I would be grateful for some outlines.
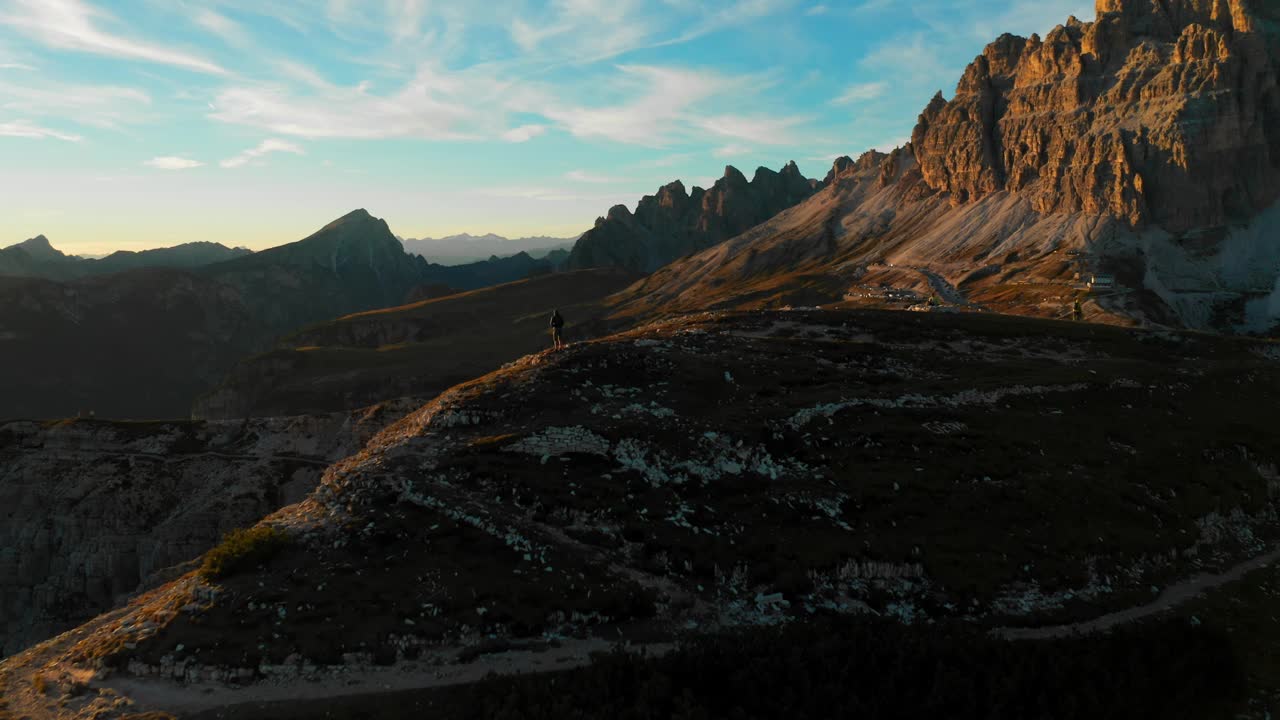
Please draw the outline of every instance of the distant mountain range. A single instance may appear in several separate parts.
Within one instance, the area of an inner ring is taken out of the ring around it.
[[[422,256],[430,262],[445,265],[455,265],[473,262],[494,257],[505,257],[524,252],[536,259],[546,257],[555,251],[568,251],[577,238],[560,238],[541,236],[511,239],[491,233],[479,236],[464,233],[440,238],[402,239],[406,252]]]
[[[2,251],[11,268],[27,268],[27,275],[0,277],[0,418],[66,417],[85,411],[116,418],[186,418],[195,397],[211,389],[238,360],[270,348],[277,338],[309,325],[353,313],[549,273],[553,265],[525,254],[453,267],[432,264],[405,251],[386,223],[361,209],[346,215],[303,240],[256,253],[217,250],[218,246],[200,244],[144,253],[118,254],[94,262],[64,255],[41,237]],[[195,264],[202,251],[205,257],[232,256],[193,267],[145,265],[171,260]],[[106,273],[107,261],[119,267],[140,263],[144,266]],[[66,267],[49,278],[38,271]]]
[[[36,277],[59,280],[94,276],[150,267],[193,268],[251,254],[247,248],[230,248],[217,243],[203,242],[188,243],[172,247],[141,251],[119,251],[102,258],[91,259],[66,254],[54,248],[44,234],[0,250],[0,276]]]

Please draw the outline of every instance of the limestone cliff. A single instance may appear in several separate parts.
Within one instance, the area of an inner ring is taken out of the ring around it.
[[[1174,233],[1246,220],[1271,204],[1280,192],[1280,89],[1277,85],[1275,3],[1228,0],[1099,0],[1097,21],[1085,24],[1073,18],[1041,39],[1003,35],[969,66],[949,102],[938,96],[922,114],[911,141],[925,183],[960,204],[1006,190],[1025,196],[1041,214],[1080,212],[1113,215],[1135,226],[1156,225]]]

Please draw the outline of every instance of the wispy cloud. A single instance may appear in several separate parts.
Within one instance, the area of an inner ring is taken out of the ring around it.
[[[351,139],[414,138],[435,140],[464,139],[498,135],[501,117],[493,110],[502,106],[504,85],[482,74],[450,73],[436,66],[423,66],[409,83],[391,95],[376,94],[367,82],[349,87],[326,85],[304,95],[279,85],[233,87],[220,92],[213,103],[212,118],[223,122],[260,128],[274,133],[309,138],[347,138]]]
[[[804,118],[794,117],[746,116],[732,115],[717,115],[696,120],[696,125],[717,136],[747,141],[756,144],[775,145],[790,144],[794,143],[793,130],[796,126],[804,122]]]
[[[163,170],[183,170],[196,168],[204,166],[203,162],[177,156],[159,156],[146,161],[142,164],[148,167]]]
[[[0,12],[0,25],[12,27],[31,39],[53,48],[163,64],[214,75],[226,75],[227,71],[215,63],[193,54],[113,34],[98,27],[96,22],[107,17],[104,13],[89,6],[80,0],[11,0],[8,9]]]
[[[251,42],[248,34],[240,24],[221,14],[207,8],[202,8],[195,13],[194,22],[200,27],[220,38],[230,45],[241,48],[249,46]]]
[[[599,138],[638,145],[661,146],[672,140],[674,134],[687,131],[687,111],[700,102],[729,88],[733,83],[717,73],[684,69],[643,66],[618,66],[627,83],[634,85],[636,99],[607,107],[552,107],[543,111],[546,116],[556,121],[576,137]]]
[[[30,65],[19,63],[0,63],[0,70],[35,71],[36,68]]]
[[[26,121],[13,121],[11,122],[0,122],[0,137],[7,137],[37,139],[51,138],[68,142],[82,142],[83,136],[64,132],[36,125]]]
[[[526,142],[545,133],[547,129],[546,125],[532,124],[519,126],[503,132],[501,136],[503,140],[513,143],[521,143]]]
[[[873,81],[875,82],[856,83],[847,87],[840,95],[829,102],[834,105],[849,105],[878,99],[886,93],[889,87],[889,83],[882,81]]]
[[[824,15],[828,13],[830,9],[827,5],[819,4],[809,8],[805,11],[805,15],[811,17]]]
[[[267,139],[258,145],[220,163],[222,168],[239,168],[259,158],[272,153],[281,152],[303,155],[305,151],[298,145],[294,143],[277,139]]]
[[[566,173],[564,177],[568,180],[576,182],[595,184],[611,184],[625,181],[625,180],[601,174],[579,169]]]
[[[752,148],[739,144],[729,144],[716,149],[711,153],[718,158],[727,158],[740,157],[752,151]]]
[[[37,77],[30,83],[24,74],[20,82],[0,80],[0,109],[30,117],[57,118],[83,125],[107,128],[117,128],[125,124],[142,121],[144,117],[142,112],[152,104],[151,98],[146,92],[133,88],[104,85],[84,85],[68,84]]]

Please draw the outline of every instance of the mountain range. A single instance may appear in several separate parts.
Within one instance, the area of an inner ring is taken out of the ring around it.
[[[246,248],[229,248],[218,243],[198,242],[184,244],[172,247],[141,251],[118,251],[102,258],[90,259],[67,255],[53,247],[44,235],[39,236],[0,250],[0,276],[37,277],[60,280],[109,274],[148,267],[193,268],[251,254]]]
[[[0,277],[0,418],[70,417],[82,412],[121,418],[187,418],[195,397],[213,388],[236,361],[270,348],[277,338],[305,326],[365,310],[400,305],[420,292],[447,293],[511,281],[551,271],[550,264],[524,255],[447,268],[406,253],[385,222],[360,209],[342,217],[301,241],[254,253],[235,252],[232,258],[187,268],[147,267],[62,281],[38,277]],[[65,263],[104,263],[120,255],[94,262],[67,258],[43,241],[33,241],[12,249],[11,257],[41,257],[43,268]],[[147,262],[159,262],[204,246],[184,246],[183,252],[155,251],[146,255]]]
[[[535,258],[542,258],[555,251],[565,251],[572,247],[577,238],[559,238],[540,236],[511,239],[491,233],[479,236],[464,233],[440,238],[402,239],[406,252],[422,256],[430,262],[445,265],[456,265],[479,261],[493,257],[504,257],[524,252]]]

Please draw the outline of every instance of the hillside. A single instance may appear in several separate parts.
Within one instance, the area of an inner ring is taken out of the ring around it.
[[[548,317],[557,306],[569,320],[568,336],[573,342],[602,334],[596,326],[604,312],[603,300],[636,278],[620,270],[602,269],[543,276],[405,305],[348,316],[307,328],[280,341],[276,349],[240,362],[218,389],[197,401],[193,413],[200,418],[237,418],[346,410],[405,395],[428,396],[548,345]]]
[[[191,398],[212,385],[236,360],[269,340],[270,332],[258,325],[253,310],[214,281],[175,270],[147,269],[64,283],[34,278],[0,278],[0,419],[66,417],[92,412],[102,417],[143,418],[182,418],[188,415]]]
[[[697,315],[530,357],[449,391],[376,436],[360,453],[329,468],[310,497],[263,520],[286,535],[271,551],[213,580],[190,574],[0,665],[10,709],[39,718],[57,702],[63,717],[118,717],[120,693],[136,702],[127,711],[208,709],[247,698],[292,698],[305,687],[343,695],[455,673],[459,651],[528,657],[543,637],[563,638],[566,649],[592,638],[636,637],[651,642],[684,634],[822,615],[876,615],[912,626],[1033,627],[1083,620],[1151,602],[1154,590],[1264,554],[1275,545],[1274,471],[1280,450],[1270,423],[1280,372],[1272,343],[969,314],[795,311]],[[224,682],[256,688],[251,695],[224,689]],[[43,675],[46,695],[32,689],[32,673]]]
[[[1087,298],[1087,315],[1117,323],[1152,322],[1237,332],[1271,332],[1280,314],[1280,246],[1271,241],[1280,218],[1280,10],[1272,3],[1100,0],[1094,23],[1071,20],[1043,37],[1002,36],[969,66],[950,101],[939,94],[921,115],[909,144],[887,156],[875,153],[836,162],[829,184],[814,197],[729,242],[667,267],[618,301],[622,314],[647,318],[656,312],[787,304],[913,303],[936,294],[949,305],[1061,317],[1093,274],[1113,275],[1116,284]]]
[[[642,197],[633,215],[624,205],[615,206],[575,243],[568,260],[570,269],[613,266],[647,274],[678,258],[706,248],[743,232],[806,199],[822,186],[821,181],[805,179],[793,161],[777,172],[761,166],[749,182],[737,168],[726,167],[723,176],[709,189],[694,187],[690,193],[679,180],[662,187],[655,195]]]
[[[0,658],[60,633],[112,608],[121,599],[176,575],[171,568],[194,559],[214,545],[224,532],[250,524],[284,505],[298,501],[315,487],[325,466],[359,449],[378,430],[411,408],[391,405],[364,409],[356,413],[228,423],[157,422],[131,423],[83,419],[42,423],[24,422],[0,423],[0,585]]]

